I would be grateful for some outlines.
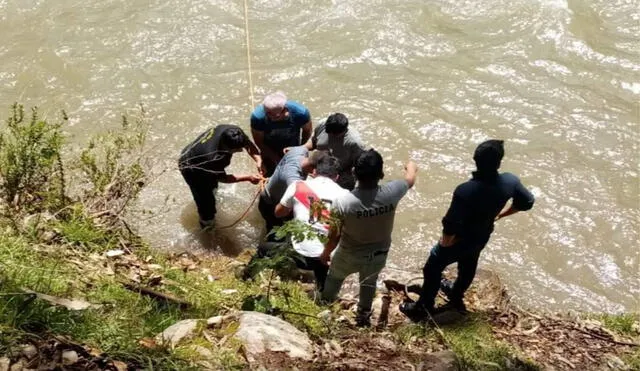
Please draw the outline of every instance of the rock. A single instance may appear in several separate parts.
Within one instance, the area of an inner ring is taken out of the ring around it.
[[[9,369],[11,371],[22,371],[25,367],[25,363],[24,359],[20,359],[20,360],[13,364]]]
[[[458,363],[454,352],[447,350],[425,354],[424,360],[424,368],[420,369],[427,371],[454,371],[458,370]]]
[[[31,360],[32,359],[38,355],[38,350],[35,346],[30,344],[23,347],[21,352],[23,356],[27,358],[27,360]]]
[[[386,349],[391,352],[395,352],[397,349],[395,342],[390,339],[382,337],[376,339],[376,341],[381,348]]]
[[[222,316],[217,316],[207,319],[207,326],[210,327],[215,327],[220,325],[221,324],[222,324],[224,317]]]
[[[317,317],[322,320],[326,322],[330,320],[332,315],[332,314],[331,310],[328,310],[328,309],[318,313]]]
[[[176,346],[182,339],[192,336],[196,330],[200,321],[201,320],[195,319],[185,319],[187,320],[182,320],[174,324],[167,328],[161,333],[156,336],[156,342],[159,344],[168,344],[172,347]]]
[[[288,323],[279,318],[256,312],[242,312],[239,317],[239,327],[234,337],[240,341],[244,346],[245,354],[249,362],[254,362],[260,354],[266,351],[277,352],[285,352],[291,357],[301,358],[307,360],[311,360],[313,356],[313,347],[311,342],[307,335]]]
[[[77,353],[75,351],[69,350],[70,351],[66,351],[62,352],[62,361],[63,365],[68,366],[77,363],[79,358]]]
[[[94,304],[78,299],[71,299],[61,298],[40,293],[28,289],[22,288],[24,292],[36,295],[38,299],[46,301],[54,305],[62,306],[70,310],[76,311],[83,310],[91,308],[99,308],[103,305],[98,304]]]
[[[9,371],[10,367],[10,359],[6,357],[1,357],[0,360],[0,371]]]
[[[113,365],[117,371],[127,371],[128,369],[128,367],[126,363],[121,361],[112,361]]]
[[[120,256],[125,254],[126,253],[122,250],[116,249],[118,250],[113,250],[107,251],[105,255],[110,258]]]

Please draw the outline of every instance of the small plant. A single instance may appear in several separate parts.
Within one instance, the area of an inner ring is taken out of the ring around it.
[[[141,107],[139,114],[131,124],[127,116],[123,116],[120,129],[101,134],[93,138],[86,149],[81,152],[79,165],[80,169],[89,179],[91,186],[85,190],[82,202],[86,205],[87,209],[98,217],[105,217],[117,220],[129,203],[137,197],[146,181],[145,164],[142,158],[142,150],[145,143],[148,127],[145,110]]]
[[[63,206],[66,199],[63,167],[61,157],[61,152],[63,140],[60,130],[62,123],[51,124],[39,117],[37,108],[33,108],[29,120],[25,116],[24,107],[16,103],[12,105],[10,117],[6,120],[6,126],[0,128],[0,193],[5,203],[17,209],[26,209],[31,212],[57,209]],[[63,113],[63,121],[67,121],[67,116]]]

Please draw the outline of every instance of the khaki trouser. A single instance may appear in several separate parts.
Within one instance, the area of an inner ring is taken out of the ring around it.
[[[322,296],[323,301],[331,302],[335,300],[345,279],[352,273],[358,273],[360,285],[359,290],[359,295],[358,312],[364,314],[368,314],[371,310],[372,303],[375,296],[377,279],[380,272],[385,267],[388,251],[374,251],[370,252],[354,251],[352,252],[339,247],[332,258],[331,263]]]

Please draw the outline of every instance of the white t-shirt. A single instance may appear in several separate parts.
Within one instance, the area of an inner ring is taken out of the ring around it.
[[[334,199],[350,193],[342,188],[332,180],[326,177],[319,176],[314,178],[310,177],[305,182],[299,181],[295,182],[290,185],[285,192],[279,204],[291,209],[292,207],[295,219],[305,223],[319,233],[324,235],[328,235],[328,225],[315,220],[310,220],[309,200],[308,199],[309,195],[299,183],[304,183],[325,205],[327,210],[331,210]],[[324,248],[323,243],[317,238],[313,238],[297,242],[293,241],[293,246],[296,251],[302,255],[308,257],[316,257],[320,256]]]

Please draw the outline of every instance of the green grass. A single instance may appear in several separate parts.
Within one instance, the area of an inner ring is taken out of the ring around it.
[[[493,335],[489,324],[482,315],[469,313],[463,321],[458,321],[454,324],[441,326],[439,330],[429,325],[417,324],[407,324],[396,329],[395,334],[400,342],[404,344],[411,342],[412,338],[427,339],[431,342],[443,343],[456,354],[460,367],[465,370],[507,370],[515,367],[519,370],[539,370],[539,366],[528,360],[524,360],[519,357],[513,357],[520,353],[511,346],[496,339]]]
[[[640,335],[637,330],[633,328],[634,323],[640,324],[640,313],[627,313],[623,314],[602,314],[592,317],[602,322],[605,327],[611,330],[620,334],[628,336],[637,337]]]

